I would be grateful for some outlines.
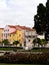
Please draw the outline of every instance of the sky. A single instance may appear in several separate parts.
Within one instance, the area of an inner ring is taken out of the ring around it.
[[[0,27],[5,27],[7,25],[20,25],[24,26],[33,27],[34,25],[34,16],[37,12],[37,5],[38,7],[39,3],[43,3],[45,6],[45,4],[47,0],[0,0]]]

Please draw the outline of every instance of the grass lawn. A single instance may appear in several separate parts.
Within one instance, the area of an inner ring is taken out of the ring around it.
[[[20,47],[0,47],[0,50],[8,51],[12,50],[17,51],[17,49],[23,49]]]
[[[34,49],[30,50],[33,52],[49,52],[49,48],[36,48]]]
[[[49,52],[49,48],[34,48],[31,50],[23,50],[23,52]]]
[[[49,52],[49,48],[34,48],[31,50],[23,50],[23,52]],[[7,51],[14,50],[12,51],[22,50],[22,48],[16,47],[0,47],[0,50]]]

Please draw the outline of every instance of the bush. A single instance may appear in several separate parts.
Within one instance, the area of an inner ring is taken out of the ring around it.
[[[42,64],[49,65],[49,53],[45,53],[39,54],[41,53],[36,54],[30,53],[23,53],[19,52],[18,54],[18,52],[15,54],[6,54],[2,56],[0,56],[0,63],[15,63],[28,64]]]

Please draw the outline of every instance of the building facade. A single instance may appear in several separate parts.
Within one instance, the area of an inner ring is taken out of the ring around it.
[[[17,25],[17,26],[10,25],[6,25],[2,33],[2,40],[7,39],[8,39],[11,44],[13,44],[14,41],[19,41],[20,45],[22,45],[22,47],[29,47],[29,48],[33,45],[33,41],[36,37],[36,30],[34,29],[29,28],[29,27]]]
[[[28,47],[30,50],[33,46],[33,41],[37,36],[36,35],[36,31],[33,29],[27,29],[29,30],[25,30],[24,35],[23,45],[24,47]]]
[[[2,33],[4,29],[5,28],[0,28],[0,42],[2,42]]]

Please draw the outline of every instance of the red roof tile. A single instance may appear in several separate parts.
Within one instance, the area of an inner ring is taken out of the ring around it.
[[[30,31],[34,31],[36,30],[29,27],[17,25],[18,26],[8,25],[9,27],[14,28],[17,30],[26,30]]]
[[[19,25],[17,26],[24,30],[27,30],[32,31],[36,29],[32,29],[28,27],[24,26],[19,26]]]
[[[16,28],[16,26],[11,25],[7,25],[11,28]]]

